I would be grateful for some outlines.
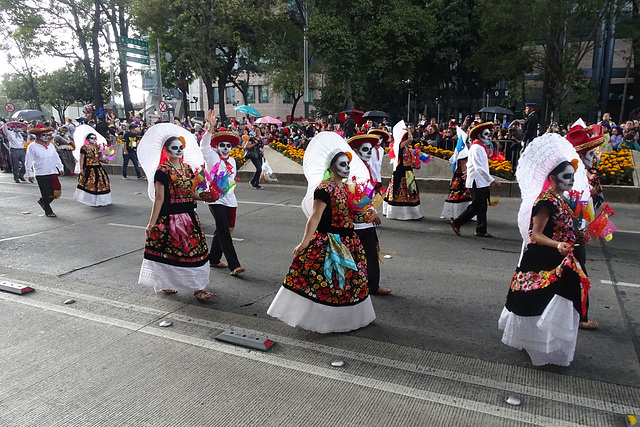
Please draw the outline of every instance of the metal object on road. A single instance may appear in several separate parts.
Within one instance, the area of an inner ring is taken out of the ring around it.
[[[386,259],[390,259],[393,257],[390,255],[384,255],[383,258]]]
[[[34,291],[34,289],[28,286],[7,281],[2,280],[4,281],[0,281],[0,290],[20,295],[24,294],[28,292]]]
[[[521,404],[521,400],[518,396],[514,395],[510,395],[505,398],[505,402],[513,406],[518,406]]]
[[[331,362],[331,365],[334,367],[340,367],[344,366],[344,362],[341,360],[335,360]]]
[[[238,333],[228,330],[215,337],[216,340],[228,343],[242,346],[262,351],[268,351],[275,343],[275,342],[265,337],[258,337],[246,334]]]
[[[64,304],[68,305],[73,304],[76,302],[74,299],[68,299],[63,302],[63,304]]]
[[[172,322],[167,320],[165,320],[159,323],[160,328],[161,327],[168,327],[172,325]]]
[[[24,215],[27,215],[32,213],[29,211],[25,211],[21,213]]]

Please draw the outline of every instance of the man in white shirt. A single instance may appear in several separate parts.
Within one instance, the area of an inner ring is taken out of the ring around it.
[[[26,154],[25,166],[28,174],[29,182],[33,183],[35,178],[38,183],[42,197],[38,200],[38,204],[42,207],[47,217],[56,217],[56,215],[52,210],[50,205],[52,201],[60,196],[61,192],[61,187],[58,179],[58,175],[64,175],[64,167],[54,146],[50,144],[50,138],[55,129],[38,124],[35,128],[30,130],[28,134],[37,136],[35,142],[29,145]]]
[[[489,158],[490,136],[492,135],[494,126],[492,122],[486,122],[478,125],[471,129],[469,133],[469,139],[473,141],[469,149],[467,164],[467,168],[466,187],[470,189],[472,200],[471,204],[458,217],[450,222],[451,227],[456,234],[460,236],[460,227],[469,221],[475,216],[477,216],[477,222],[475,235],[479,237],[494,237],[487,230],[487,206],[489,198],[489,189],[491,186],[500,187],[501,184],[490,175],[488,159]]]
[[[23,128],[20,124],[13,122],[3,125],[2,129],[5,134],[8,141],[9,141],[10,157],[14,180],[17,184],[21,181],[25,181],[24,175],[25,173],[25,160],[26,150],[24,147],[25,141],[21,132],[26,131],[26,124]]]
[[[233,189],[229,194],[211,203],[207,203],[216,223],[216,227],[210,248],[209,262],[212,268],[229,268],[231,276],[237,276],[246,270],[241,266],[233,244],[231,233],[235,226],[237,202]],[[209,172],[214,164],[220,163],[219,170],[227,169],[230,173],[229,179],[234,180],[237,172],[235,160],[230,155],[231,149],[239,145],[240,139],[238,134],[222,128],[213,135],[209,132],[215,128],[216,120],[213,110],[209,110],[207,118],[208,123],[207,132],[203,135],[200,146],[205,162],[206,168]],[[221,260],[223,253],[226,259],[226,263]]]

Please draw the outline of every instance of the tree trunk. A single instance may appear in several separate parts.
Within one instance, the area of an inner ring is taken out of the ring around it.
[[[225,86],[219,80],[216,88],[218,92],[219,104],[219,110],[220,120],[222,123],[226,122],[227,118],[225,106]],[[209,102],[212,109],[214,108],[213,95],[213,89],[212,92],[211,97]]]
[[[632,97],[628,100],[629,104],[625,106],[625,109],[630,112],[639,106],[640,96],[640,31],[637,30],[633,32],[632,42],[633,60],[633,70],[632,74],[634,81],[631,92]],[[632,22],[634,22],[636,29],[640,20],[640,0],[634,0],[633,3],[632,18]]]
[[[94,79],[92,88],[93,90],[94,107],[98,110],[104,106],[102,95],[100,73],[101,68],[100,65],[100,56],[99,43],[101,0],[94,0],[94,20],[92,30],[92,40],[93,62],[93,73]]]
[[[128,117],[129,111],[134,112],[133,104],[132,104],[128,78],[128,66],[126,62],[119,60],[119,68],[120,70],[119,75],[123,98],[125,113],[125,117]],[[123,5],[118,5],[118,20],[120,32],[116,33],[115,30],[116,26],[114,24],[114,36],[122,35],[128,38],[128,31],[126,23],[125,9]],[[118,60],[121,53],[119,49],[120,44],[117,42],[118,50]]]
[[[346,77],[345,82],[345,92],[347,109],[354,109],[353,95],[352,94],[351,81],[350,77]]]

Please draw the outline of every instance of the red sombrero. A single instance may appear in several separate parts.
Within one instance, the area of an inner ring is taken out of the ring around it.
[[[50,127],[45,127],[45,126],[41,124],[37,124],[34,129],[29,130],[27,134],[37,134],[52,133],[56,130]]]
[[[217,132],[212,135],[210,143],[212,147],[217,147],[218,144],[222,142],[228,142],[232,144],[232,147],[237,147],[240,141],[240,137],[237,133],[229,131],[224,131],[220,132]]]
[[[379,141],[379,137],[377,135],[361,133],[357,135],[350,138],[347,143],[352,149],[356,150],[358,146],[368,142],[374,147],[378,145]]]
[[[590,137],[587,132],[587,128],[583,128],[579,126],[574,126],[569,132],[565,138],[570,142],[575,149],[578,154],[583,154],[590,150],[595,148],[604,143],[605,139],[605,135]]]
[[[376,128],[374,129],[369,130],[368,134],[373,134],[377,136],[382,138],[382,142],[385,143],[389,141],[390,137],[390,134],[385,130]]]
[[[486,129],[493,130],[494,126],[493,122],[484,122],[486,123],[481,123],[472,128],[469,132],[469,137],[471,140],[475,140],[478,134],[479,133]]]

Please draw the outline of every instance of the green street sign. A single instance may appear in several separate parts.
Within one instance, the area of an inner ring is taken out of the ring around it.
[[[148,42],[142,40],[125,37],[123,36],[119,36],[119,41],[121,45],[128,45],[126,44],[148,48],[149,46]]]
[[[148,56],[146,57],[132,57],[128,56],[125,54],[121,54],[120,56],[120,60],[130,62],[140,63],[141,64],[148,65],[150,64],[150,60]]]
[[[149,53],[148,50],[139,49],[121,45],[120,48],[121,51],[124,52],[135,54],[147,57],[149,57]]]

